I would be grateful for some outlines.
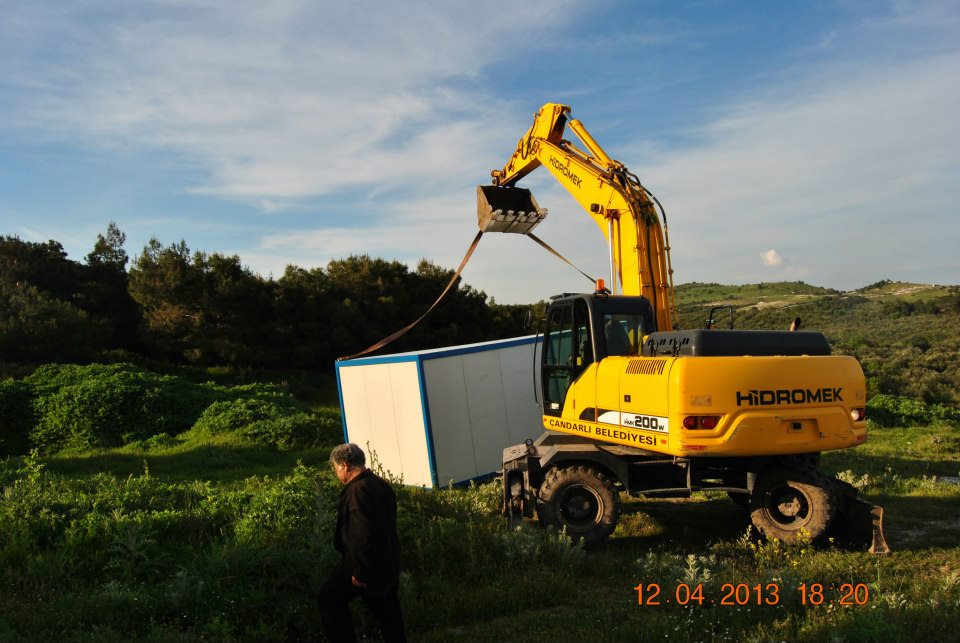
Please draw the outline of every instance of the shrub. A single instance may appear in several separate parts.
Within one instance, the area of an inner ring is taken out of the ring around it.
[[[234,527],[236,541],[243,544],[294,546],[300,548],[309,548],[317,539],[316,525],[318,496],[315,472],[300,463],[291,474],[278,480],[252,478],[247,480],[247,485],[251,492],[244,504]],[[326,514],[335,514],[335,507],[330,503],[322,508]]]
[[[302,411],[288,395],[280,397],[271,396],[235,399],[215,402],[204,411],[193,426],[191,433],[201,436],[235,433],[257,444],[272,446],[283,449],[312,446],[317,443],[324,429],[331,425],[330,412],[326,411],[320,416]]]
[[[234,432],[239,430],[254,422],[273,418],[281,412],[279,407],[272,402],[255,399],[235,399],[233,400],[215,402],[208,406],[198,418],[192,428],[193,432],[202,435],[213,435]]]
[[[306,413],[295,413],[270,419],[266,419],[255,422],[240,430],[240,434],[259,444],[275,446],[280,449],[302,448],[315,445],[318,441],[317,422],[313,415]]]
[[[78,448],[111,447],[163,433],[174,435],[187,430],[218,393],[213,387],[192,384],[174,376],[164,376],[142,370],[129,364],[93,365],[86,366],[66,365],[45,365],[25,380],[38,392],[34,406],[39,420],[30,435],[33,444],[47,452],[66,447]]]
[[[960,409],[940,404],[934,404],[930,405],[916,399],[883,394],[872,396],[867,405],[867,414],[869,419],[877,425],[890,427],[895,426],[907,427],[914,426],[924,426],[937,422],[941,422],[960,427]]]
[[[325,433],[332,433],[341,434],[343,430],[342,417],[339,407],[323,407],[318,409],[313,413],[319,430]]]
[[[340,430],[339,409],[323,409],[312,414],[289,393],[274,385],[258,383],[227,387],[210,382],[198,383],[176,376],[157,374],[127,363],[113,364],[70,365],[50,364],[41,367],[21,382],[4,382],[0,394],[0,411],[17,429],[4,428],[0,435],[29,435],[29,441],[46,453],[66,448],[81,449],[118,446],[135,442],[148,449],[170,446],[177,442],[177,436],[191,430],[200,435],[236,433],[255,443],[285,448],[313,446],[320,442],[320,437]],[[21,440],[8,447],[0,443],[0,448],[23,453],[28,445]]]
[[[181,443],[181,440],[166,433],[160,433],[143,440],[137,441],[131,444],[138,446],[137,448],[147,451],[160,450],[167,449],[176,446]]]
[[[36,419],[33,412],[33,401],[34,393],[33,389],[28,383],[11,379],[0,381],[0,456],[25,454],[29,448],[29,434],[35,423]]]

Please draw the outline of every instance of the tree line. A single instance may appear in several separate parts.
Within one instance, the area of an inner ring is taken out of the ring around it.
[[[37,364],[54,361],[94,361],[112,354],[135,353],[171,364],[220,365],[242,368],[327,369],[337,357],[358,352],[423,314],[455,273],[423,259],[414,270],[402,263],[361,255],[330,261],[326,267],[307,269],[290,264],[279,279],[261,277],[242,264],[239,256],[190,250],[184,240],[166,246],[154,237],[132,261],[125,249],[126,235],[112,222],[82,262],[70,260],[59,241],[29,242],[12,235],[0,238],[0,361]],[[501,305],[459,280],[442,303],[419,325],[390,345],[389,351],[417,350],[521,335],[530,332],[528,311],[543,307]]]
[[[455,273],[425,260],[412,269],[403,263],[356,254],[310,270],[290,264],[279,278],[264,278],[243,265],[239,256],[190,250],[184,241],[165,245],[153,238],[132,261],[125,249],[126,235],[112,222],[82,261],[70,260],[59,241],[27,242],[13,236],[0,237],[0,370],[10,375],[30,371],[12,365],[54,362],[137,361],[138,355],[170,365],[226,366],[238,369],[280,369],[328,371],[337,357],[354,354],[422,315]],[[819,294],[814,300],[787,308],[749,306],[736,313],[737,328],[787,328],[794,317],[802,317],[806,329],[824,331],[836,352],[856,355],[867,373],[869,393],[906,396],[934,404],[960,404],[960,286],[943,289],[937,296],[919,299],[866,297],[890,282],[882,281],[848,294],[798,283],[727,286],[691,283],[677,287],[684,327],[699,327],[713,301],[726,295],[771,290]],[[381,352],[416,350],[523,335],[534,332],[545,311],[545,303],[507,306],[497,304],[485,294],[459,281],[443,301],[422,323]]]

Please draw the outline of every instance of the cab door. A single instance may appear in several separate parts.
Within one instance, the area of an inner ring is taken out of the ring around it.
[[[582,386],[573,387],[594,362],[594,346],[587,303],[582,299],[573,299],[554,303],[549,310],[544,338],[542,377],[544,413],[548,415],[560,416],[566,404],[571,401],[574,388],[581,389]],[[590,391],[589,397],[593,397],[594,391]]]

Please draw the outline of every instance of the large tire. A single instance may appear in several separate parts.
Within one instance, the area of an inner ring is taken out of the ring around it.
[[[759,474],[750,500],[751,518],[754,525],[766,536],[790,543],[797,541],[802,529],[812,541],[822,538],[836,515],[840,501],[835,484],[816,467],[800,461],[787,461],[766,469]]]
[[[619,519],[620,509],[619,496],[611,479],[604,474],[590,467],[580,465],[564,468],[551,468],[539,490],[537,507],[538,517],[542,526],[563,529],[575,540],[582,540],[585,546],[592,546],[604,542],[614,530]]]

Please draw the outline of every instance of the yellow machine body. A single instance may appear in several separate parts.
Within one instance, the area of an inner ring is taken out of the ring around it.
[[[865,407],[865,377],[854,358],[825,355],[780,355],[752,356],[748,353],[724,356],[620,357],[597,346],[594,354],[602,358],[566,381],[569,391],[556,415],[545,409],[544,428],[678,456],[742,456],[811,453],[854,446],[866,440],[866,421],[851,419],[851,410]],[[504,168],[492,171],[493,185],[478,188],[478,214],[482,230],[527,232],[546,215],[526,189],[515,187],[518,180],[543,165],[591,216],[610,246],[612,294],[646,299],[650,306],[650,321],[645,332],[675,330],[678,324],[665,217],[658,216],[654,197],[621,162],[611,159],[579,121],[569,118],[570,107],[549,102],[541,107]],[[716,428],[684,430],[683,418],[689,415],[717,417]],[[658,430],[629,427],[630,415],[664,419]],[[750,406],[747,398],[737,399],[745,391],[777,391],[769,405],[769,393],[758,394],[758,404]],[[840,396],[806,396],[806,391],[827,391],[842,390]],[[579,138],[582,148],[562,138],[567,127]],[[588,409],[598,409],[595,419],[583,414]],[[788,399],[783,392],[804,391]]]
[[[862,371],[856,359],[844,356],[708,357],[630,357],[612,356],[590,364],[570,386],[560,416],[543,415],[544,428],[674,456],[758,456],[812,453],[855,446],[867,440],[866,420],[853,420],[855,409],[865,407],[866,392]],[[715,427],[702,429],[699,425],[704,417],[714,418]],[[694,418],[698,428],[685,429],[685,418]]]

